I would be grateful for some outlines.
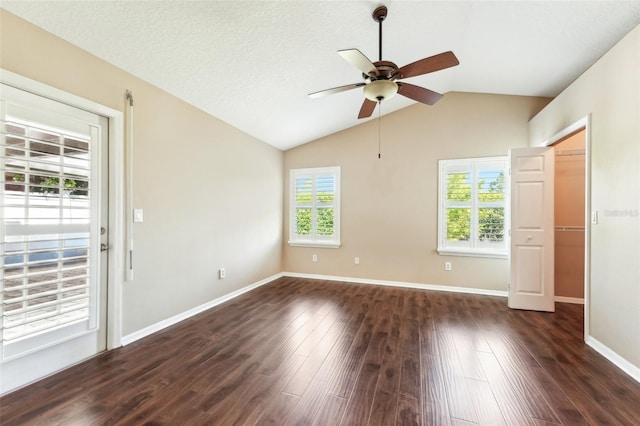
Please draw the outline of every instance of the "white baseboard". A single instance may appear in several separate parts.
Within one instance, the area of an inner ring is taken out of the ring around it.
[[[640,368],[634,365],[619,355],[601,342],[591,336],[587,336],[585,343],[591,347],[635,380],[640,383]]]
[[[461,287],[441,285],[395,281],[380,280],[361,278],[334,276],[321,275],[287,272],[283,272],[282,275],[290,277],[301,278],[317,279],[333,281],[339,281],[355,283],[409,288],[451,292],[473,294],[495,296],[508,297],[508,292],[504,291]]]
[[[279,273],[252,284],[213,300],[184,312],[122,337],[121,342],[123,346],[127,345],[177,323],[200,313],[252,290],[283,276],[283,274]]]
[[[576,298],[560,296],[555,296],[554,299],[555,302],[565,303],[576,304],[580,304],[584,305],[584,298]]]

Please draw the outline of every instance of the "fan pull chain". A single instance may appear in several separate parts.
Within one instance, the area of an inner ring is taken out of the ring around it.
[[[381,101],[378,101],[378,116],[379,114],[378,121],[378,131],[379,135],[378,153],[378,157],[380,160],[381,156],[381,109]]]

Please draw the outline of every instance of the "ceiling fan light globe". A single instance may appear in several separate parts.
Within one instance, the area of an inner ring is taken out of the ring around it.
[[[388,80],[376,80],[371,82],[364,87],[363,92],[366,98],[372,101],[378,102],[384,100],[388,99],[392,97],[397,93],[398,89],[398,85],[394,81]]]

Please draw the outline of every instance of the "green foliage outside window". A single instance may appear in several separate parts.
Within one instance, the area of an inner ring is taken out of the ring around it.
[[[480,241],[502,242],[504,238],[504,208],[481,208],[479,211],[479,233],[478,237]]]
[[[331,204],[334,200],[334,193],[330,192],[319,192],[316,195],[319,206],[316,210],[316,232],[318,235],[329,236],[334,234],[334,211],[333,207],[322,207],[323,203]],[[300,207],[296,209],[296,234],[301,235],[310,235],[312,227],[312,211],[311,207]],[[312,198],[311,192],[297,192],[296,197],[297,203],[307,203],[311,204]]]
[[[468,241],[470,237],[470,227],[471,213],[469,208],[451,208],[447,210],[447,239],[454,241]]]
[[[447,175],[447,201],[469,201],[471,198],[471,186],[468,182],[469,178],[467,173],[451,173]]]
[[[504,240],[504,207],[479,207],[478,212],[478,240],[483,241],[490,241],[499,242]],[[464,207],[447,208],[447,239],[453,241],[468,241],[471,233],[471,213],[470,208]],[[467,173],[451,173],[447,175],[447,201],[467,202],[471,200],[471,184]],[[487,186],[487,179],[480,179],[478,183],[478,201],[481,206],[483,202],[498,202],[504,200],[505,177],[504,172],[500,172],[495,179],[491,180]]]
[[[319,208],[317,211],[317,234],[319,235],[328,236],[333,235],[334,223],[334,212],[333,208]]]
[[[311,232],[311,208],[297,208],[296,211],[296,234],[301,235],[309,235]]]
[[[30,176],[29,183],[29,193],[58,194],[60,187],[60,177],[48,177],[34,174]],[[76,195],[87,195],[88,182],[84,181],[66,178],[63,182],[62,186],[65,193]],[[25,182],[25,175],[21,173],[15,173],[12,177],[12,182]],[[24,191],[24,186],[13,188],[16,190]]]

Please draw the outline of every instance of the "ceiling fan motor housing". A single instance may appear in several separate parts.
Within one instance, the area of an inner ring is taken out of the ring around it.
[[[393,80],[399,77],[398,68],[393,62],[387,61],[380,61],[373,63],[376,68],[376,72],[368,75],[363,73],[363,77],[365,81],[366,85],[363,89],[363,92],[366,98],[370,100],[379,102],[390,98],[396,94],[398,90],[398,85]]]
[[[376,79],[384,79],[391,80],[396,79],[401,77],[398,72],[398,68],[396,64],[392,62],[388,61],[379,61],[372,63],[376,66],[377,74]]]

